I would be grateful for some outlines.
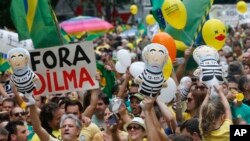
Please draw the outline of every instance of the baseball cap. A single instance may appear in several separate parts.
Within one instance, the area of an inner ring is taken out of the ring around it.
[[[136,124],[141,126],[141,128],[142,126],[144,130],[146,130],[146,126],[144,120],[142,118],[138,117],[134,117],[132,120],[132,121],[127,124],[125,124],[124,129],[126,131],[127,131],[127,127],[131,124]]]
[[[135,97],[141,101],[144,99],[144,95],[143,95],[139,93],[135,93],[135,94],[130,95],[130,99],[134,97]]]

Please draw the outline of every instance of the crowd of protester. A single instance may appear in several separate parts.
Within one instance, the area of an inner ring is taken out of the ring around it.
[[[117,59],[116,53],[120,49],[126,49],[130,51],[132,55],[132,62],[142,60],[141,53],[144,46],[151,42],[149,37],[145,35],[141,37],[120,37],[118,32],[108,33],[94,41],[97,63],[103,67],[107,73],[111,74],[114,78],[112,83],[107,82],[103,84],[103,75],[98,72],[96,78],[100,83],[100,88],[84,91],[74,91],[66,93],[49,95],[35,95],[34,98],[37,104],[24,107],[20,106],[24,99],[23,95],[17,92],[15,87],[9,87],[9,78],[11,74],[8,72],[3,72],[0,78],[1,97],[0,104],[0,141],[89,141],[196,141],[228,141],[230,125],[243,125],[250,124],[250,28],[247,26],[238,26],[240,27],[228,29],[228,33],[225,45],[222,49],[218,51],[220,56],[219,63],[225,67],[229,75],[224,78],[224,83],[214,87],[219,98],[211,98],[211,88],[207,88],[198,78],[192,74],[193,70],[187,70],[185,69],[189,62],[194,47],[187,48],[184,52],[184,61],[180,64],[173,60],[174,68],[171,75],[177,86],[183,77],[187,76],[191,78],[192,82],[186,97],[183,97],[178,89],[172,92],[176,95],[169,103],[165,103],[155,97],[142,96],[138,91],[139,85],[134,82],[133,77],[128,70],[123,74],[116,71],[115,66]],[[120,102],[118,110],[114,111],[112,101],[116,100]],[[238,94],[243,94],[244,99],[237,98]]]

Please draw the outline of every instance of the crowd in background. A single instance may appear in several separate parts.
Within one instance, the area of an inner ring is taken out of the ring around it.
[[[116,52],[121,49],[128,49],[132,55],[132,61],[142,61],[141,53],[144,47],[151,42],[149,37],[146,34],[139,38],[135,36],[123,38],[119,36],[119,30],[117,27],[117,32],[108,33],[94,41],[97,64],[98,68],[102,67],[105,71],[98,71],[96,78],[100,83],[101,88],[85,91],[74,91],[67,93],[59,93],[47,96],[47,94],[35,96],[36,104],[21,109],[21,103],[23,96],[17,92],[15,87],[9,87],[9,72],[3,72],[0,78],[1,83],[0,128],[0,141],[50,141],[58,140],[69,141],[160,141],[170,140],[175,141],[197,141],[201,140],[216,141],[229,141],[229,128],[231,124],[240,125],[250,124],[250,27],[245,25],[234,28],[229,28],[225,45],[222,49],[218,51],[220,56],[219,62],[227,69],[228,75],[225,79],[222,85],[214,86],[219,98],[210,98],[211,88],[207,88],[199,79],[192,74],[194,70],[185,70],[190,58],[195,47],[187,48],[184,52],[184,62],[180,63],[173,61],[174,68],[171,75],[178,87],[182,78],[186,76],[190,77],[192,81],[187,96],[183,97],[179,91],[173,91],[175,97],[168,103],[164,103],[155,97],[149,97],[141,95],[138,91],[139,85],[134,82],[133,77],[127,70],[124,74],[118,73],[115,69],[115,63],[117,59]],[[120,102],[118,110],[115,113],[112,108],[114,99]],[[110,82],[103,76],[107,74],[114,79]],[[244,95],[244,99],[238,98],[239,93]]]

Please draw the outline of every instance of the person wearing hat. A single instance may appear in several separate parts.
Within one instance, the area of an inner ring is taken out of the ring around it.
[[[144,99],[144,96],[143,95],[139,93],[134,93],[136,94],[132,94],[130,97],[130,105],[132,112],[132,113],[135,117],[139,117],[141,113],[142,110],[141,109],[140,104],[139,106],[140,102]]]
[[[127,130],[129,137],[129,141],[147,141],[146,136],[146,126],[143,119],[139,117],[134,117],[131,122],[127,123],[124,127],[126,132]]]

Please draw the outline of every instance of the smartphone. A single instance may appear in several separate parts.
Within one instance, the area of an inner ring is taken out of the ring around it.
[[[177,63],[178,64],[183,64],[184,62],[184,58],[177,58],[175,59]]]
[[[108,123],[111,125],[118,124],[119,119],[117,115],[115,114],[111,114],[113,115],[110,115],[108,119]]]

